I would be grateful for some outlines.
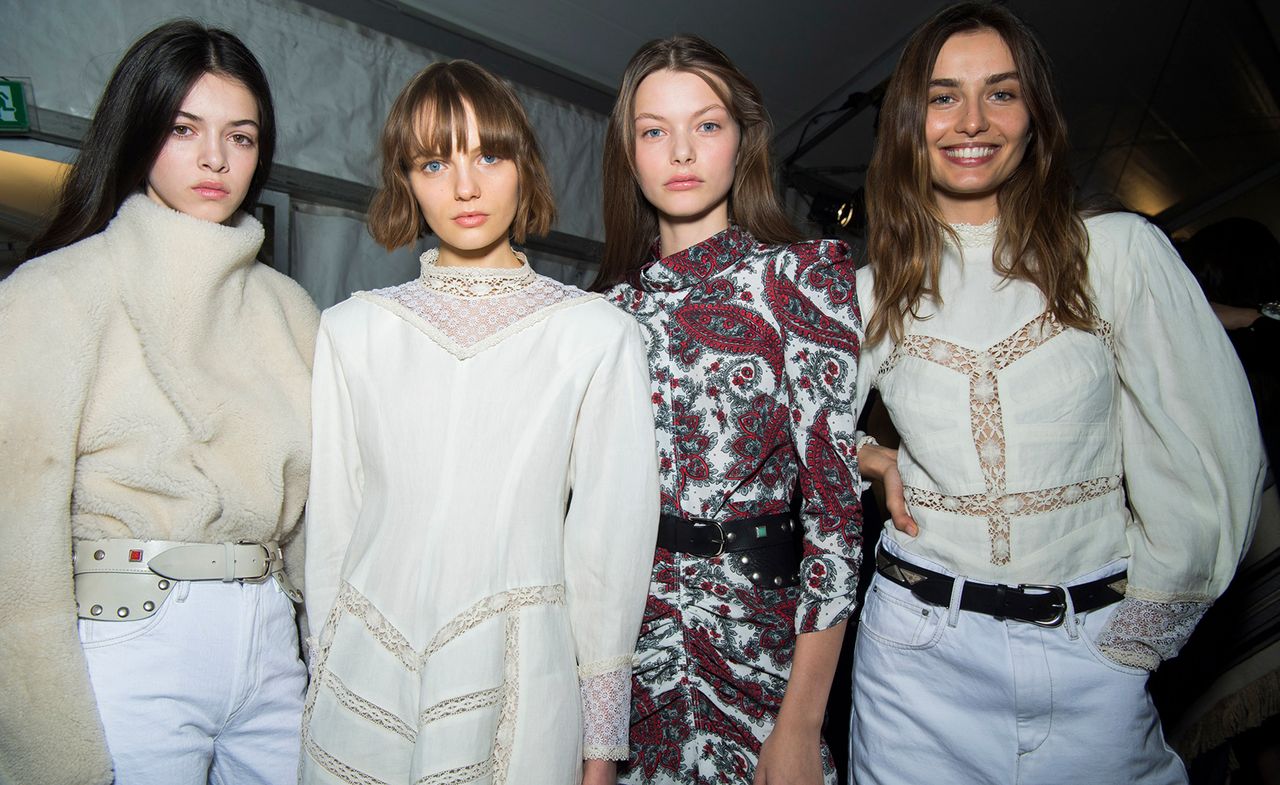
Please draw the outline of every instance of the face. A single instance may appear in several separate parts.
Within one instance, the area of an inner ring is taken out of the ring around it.
[[[148,173],[146,193],[153,201],[194,217],[218,223],[226,222],[241,205],[247,193],[258,163],[260,132],[258,106],[253,94],[240,82],[207,72],[197,80],[184,99],[164,145]]]
[[[728,226],[728,198],[733,182],[740,134],[738,125],[714,90],[698,74],[682,71],[660,70],[645,77],[636,89],[634,124],[635,163],[640,188],[646,199],[657,211],[660,223],[688,223],[707,224],[706,237]]]
[[[467,129],[467,150],[456,149],[447,155],[422,157],[413,162],[409,176],[411,187],[427,224],[440,241],[440,264],[473,263],[509,255],[508,232],[515,218],[519,195],[518,171],[515,162],[492,155],[482,149],[474,115],[468,106],[466,115]]]
[[[944,215],[951,222],[982,223],[998,215],[997,192],[1022,162],[1030,134],[1030,114],[1023,97],[1013,56],[1003,39],[994,31],[982,30],[952,35],[940,49],[929,85],[925,133],[935,198]]]

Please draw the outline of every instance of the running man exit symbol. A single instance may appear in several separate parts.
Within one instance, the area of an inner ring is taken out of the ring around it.
[[[19,82],[7,81],[0,81],[0,131],[25,131],[29,128],[23,84]]]

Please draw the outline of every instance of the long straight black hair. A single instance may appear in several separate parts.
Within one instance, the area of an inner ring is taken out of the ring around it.
[[[25,258],[38,257],[102,231],[127,197],[141,189],[170,132],[181,105],[194,83],[207,72],[241,82],[256,99],[259,113],[258,162],[244,204],[255,203],[268,176],[274,153],[276,132],[273,103],[266,77],[256,58],[236,36],[225,30],[207,27],[191,20],[179,19],[163,24],[141,37],[130,48],[115,69],[101,97],[78,156],[63,187],[55,216],[44,232],[29,245]]]

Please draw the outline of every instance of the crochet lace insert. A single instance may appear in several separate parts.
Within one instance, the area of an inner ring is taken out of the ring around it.
[[[583,716],[583,756],[587,759],[610,760],[626,760],[628,756],[628,736],[630,723],[631,657],[627,656],[579,668]]]
[[[1116,662],[1152,671],[1164,660],[1171,659],[1179,652],[1210,605],[1205,602],[1161,602],[1127,597],[1121,601],[1096,642],[1099,649]]]

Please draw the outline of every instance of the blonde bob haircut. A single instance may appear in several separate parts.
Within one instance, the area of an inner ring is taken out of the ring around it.
[[[411,187],[409,174],[415,163],[425,158],[446,157],[453,151],[466,148],[468,133],[466,119],[468,109],[474,115],[482,151],[486,154],[513,161],[518,171],[518,204],[509,235],[519,244],[528,236],[546,235],[555,220],[555,207],[551,186],[531,124],[518,98],[507,84],[471,61],[455,60],[431,65],[416,75],[403,89],[392,106],[381,137],[381,183],[371,203],[369,213],[369,230],[376,242],[390,250],[406,246],[430,232]]]

